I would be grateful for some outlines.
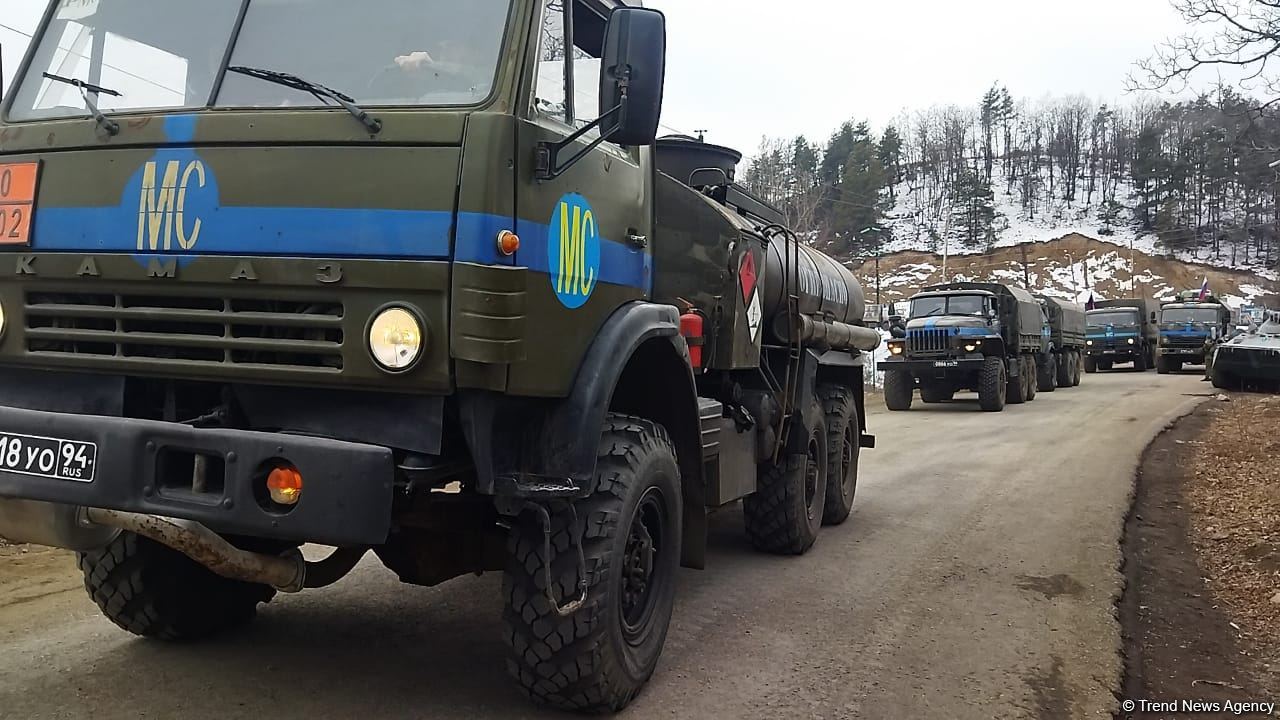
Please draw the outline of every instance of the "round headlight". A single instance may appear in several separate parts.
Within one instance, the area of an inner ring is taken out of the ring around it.
[[[1132,345],[1136,344],[1136,340],[1132,338],[1131,338],[1129,339],[1128,340],[1128,344]]]
[[[1087,340],[1086,343],[1088,346],[1092,346],[1094,343],[1094,341],[1092,340]]]
[[[370,353],[378,364],[383,368],[390,371],[401,371],[409,369],[418,359],[426,342],[425,333],[422,324],[414,313],[403,307],[393,307],[382,311],[376,315],[370,325],[368,341]]]

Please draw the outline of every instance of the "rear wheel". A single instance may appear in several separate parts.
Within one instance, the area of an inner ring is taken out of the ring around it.
[[[1011,367],[1016,365],[1019,375],[1017,378],[1009,377],[1007,383],[1008,389],[1006,394],[1007,404],[1014,405],[1026,403],[1027,397],[1027,377],[1025,365],[1021,357],[1016,357],[1010,363]]]
[[[1050,353],[1044,366],[1040,368],[1037,376],[1038,384],[1038,390],[1042,392],[1054,392],[1059,385],[1059,378],[1060,374],[1059,365],[1059,356],[1054,354]],[[1061,364],[1065,365],[1065,360]]]
[[[1083,366],[1083,361],[1081,353],[1075,350],[1072,354],[1074,362],[1072,385],[1075,386],[1079,386],[1082,380]]]
[[[852,389],[839,385],[824,385],[819,388],[819,394],[823,402],[827,435],[827,479],[823,523],[827,525],[839,525],[846,521],[852,510],[856,489],[860,451],[861,427]]]
[[[192,642],[216,636],[246,624],[255,617],[258,604],[268,602],[276,593],[271,587],[222,578],[182,553],[143,537],[125,531],[105,547],[91,552],[78,554],[78,565],[83,574],[85,588],[105,616],[124,630],[140,636],[175,642]]]
[[[592,712],[618,711],[634,699],[653,673],[665,641],[673,605],[680,550],[681,514],[680,475],[673,446],[664,428],[646,419],[610,414],[599,442],[595,487],[585,500],[548,507],[551,536],[548,558],[544,522],[531,510],[520,514],[510,535],[504,583],[504,635],[509,648],[508,670],[535,701],[562,709]],[[585,605],[564,617],[557,608],[576,599],[582,591],[578,551],[580,546],[587,571]],[[549,565],[553,601],[548,597],[546,569]]]
[[[779,554],[803,555],[814,543],[823,520],[827,487],[827,435],[822,410],[815,401],[804,413],[802,423],[791,430],[803,434],[802,450],[782,457],[779,463],[759,466],[759,491],[744,498],[743,505],[746,532],[753,545],[761,551]]]
[[[1000,412],[1004,409],[1007,399],[1008,382],[1003,361],[997,357],[987,357],[984,361],[983,365],[979,372],[979,383],[978,387],[979,403],[982,410],[988,412]]]
[[[1076,371],[1076,365],[1075,356],[1071,351],[1067,351],[1058,356],[1055,381],[1058,388],[1067,388],[1072,386]]]
[[[1033,401],[1037,397],[1038,379],[1038,369],[1036,361],[1033,356],[1023,356],[1023,362],[1024,376],[1026,379],[1026,398],[1027,402]]]
[[[885,372],[885,380],[884,395],[887,408],[892,411],[905,411],[910,409],[913,397],[913,379],[910,374],[902,372]]]

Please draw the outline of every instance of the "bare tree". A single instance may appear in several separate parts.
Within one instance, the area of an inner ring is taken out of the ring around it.
[[[1129,83],[1132,89],[1160,90],[1185,88],[1192,76],[1202,69],[1234,68],[1243,74],[1242,85],[1265,96],[1254,110],[1265,110],[1280,101],[1280,77],[1270,65],[1280,49],[1280,0],[1171,0],[1174,7],[1192,27],[1192,31],[1169,41],[1157,49],[1151,57],[1139,62],[1139,71],[1131,75]]]

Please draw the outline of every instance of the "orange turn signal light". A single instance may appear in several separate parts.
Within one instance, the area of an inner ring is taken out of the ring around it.
[[[271,500],[277,504],[289,506],[295,505],[300,499],[303,483],[300,471],[295,467],[289,465],[273,468],[269,474],[266,482]]]
[[[515,254],[520,246],[520,238],[514,233],[510,231],[504,230],[498,234],[497,243],[499,251],[505,256],[510,256]]]

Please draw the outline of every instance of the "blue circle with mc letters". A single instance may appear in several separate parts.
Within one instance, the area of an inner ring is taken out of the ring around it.
[[[557,203],[550,222],[547,247],[549,276],[552,287],[561,303],[567,308],[576,309],[586,304],[599,281],[601,261],[601,234],[598,221],[587,199],[579,194],[574,193],[563,196]]]

